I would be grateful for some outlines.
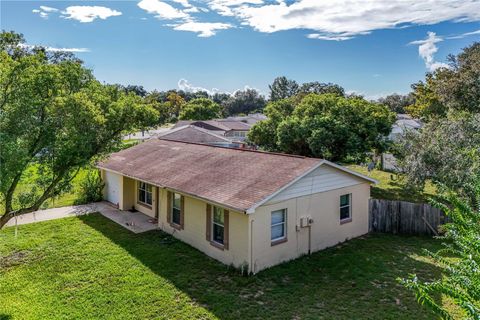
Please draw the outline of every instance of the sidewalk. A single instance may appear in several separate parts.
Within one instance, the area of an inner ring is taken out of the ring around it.
[[[100,202],[83,205],[70,206],[40,210],[17,217],[17,224],[21,225],[44,221],[59,219],[69,217],[79,216],[91,213],[98,212],[107,218],[117,223],[127,229],[135,233],[139,233],[157,229],[159,227],[152,218],[139,212],[122,211],[116,208],[107,202]],[[15,218],[13,218],[5,225],[8,227],[15,226]]]

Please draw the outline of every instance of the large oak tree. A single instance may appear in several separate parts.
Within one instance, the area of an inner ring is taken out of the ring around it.
[[[22,36],[13,32],[1,32],[0,37],[0,207],[0,229],[13,217],[38,210],[47,199],[57,196],[68,189],[78,170],[109,151],[119,143],[123,132],[133,128],[142,128],[152,124],[158,119],[158,114],[153,108],[145,104],[140,97],[132,93],[128,95],[116,86],[103,85],[95,79],[91,71],[85,68],[80,60],[67,53],[49,53],[41,48],[31,48],[25,45]],[[19,184],[33,165],[38,173],[37,177],[29,177],[33,182],[29,189],[19,188]]]

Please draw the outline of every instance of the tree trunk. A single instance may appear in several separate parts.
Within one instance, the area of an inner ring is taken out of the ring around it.
[[[5,214],[0,217],[0,231],[8,221],[14,217],[14,213],[12,212],[10,212]]]

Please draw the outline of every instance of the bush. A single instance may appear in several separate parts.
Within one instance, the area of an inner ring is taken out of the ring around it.
[[[79,196],[75,202],[78,204],[84,204],[92,202],[97,202],[103,200],[103,192],[104,184],[101,178],[100,174],[98,170],[89,171],[85,178],[80,184],[80,192]]]
[[[433,202],[436,206],[444,211],[450,217],[451,222],[443,226],[446,233],[442,238],[446,241],[443,244],[444,248],[437,252],[426,252],[444,268],[444,273],[441,279],[430,282],[422,282],[414,274],[408,279],[399,279],[404,286],[415,292],[418,302],[428,307],[443,319],[454,319],[455,316],[443,307],[441,299],[447,296],[464,313],[465,319],[480,319],[480,274],[479,270],[480,262],[480,179],[477,178],[476,184],[472,187],[467,187],[471,192],[471,198],[463,198],[452,192],[441,198],[443,203]]]

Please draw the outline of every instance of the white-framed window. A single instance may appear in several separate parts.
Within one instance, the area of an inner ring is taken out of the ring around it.
[[[139,182],[138,185],[138,202],[149,205],[152,205],[152,187],[151,185],[144,182]]]
[[[280,209],[282,210],[277,210],[272,212],[271,215],[271,242],[281,240],[286,238],[286,209]]]
[[[340,221],[345,220],[351,219],[351,194],[340,195]]]
[[[172,209],[171,216],[171,222],[177,225],[181,225],[181,195],[177,193],[172,193],[172,203],[171,207]]]
[[[225,227],[224,222],[225,214],[224,209],[219,207],[213,206],[212,233],[212,241],[222,245],[224,244],[224,231]]]

